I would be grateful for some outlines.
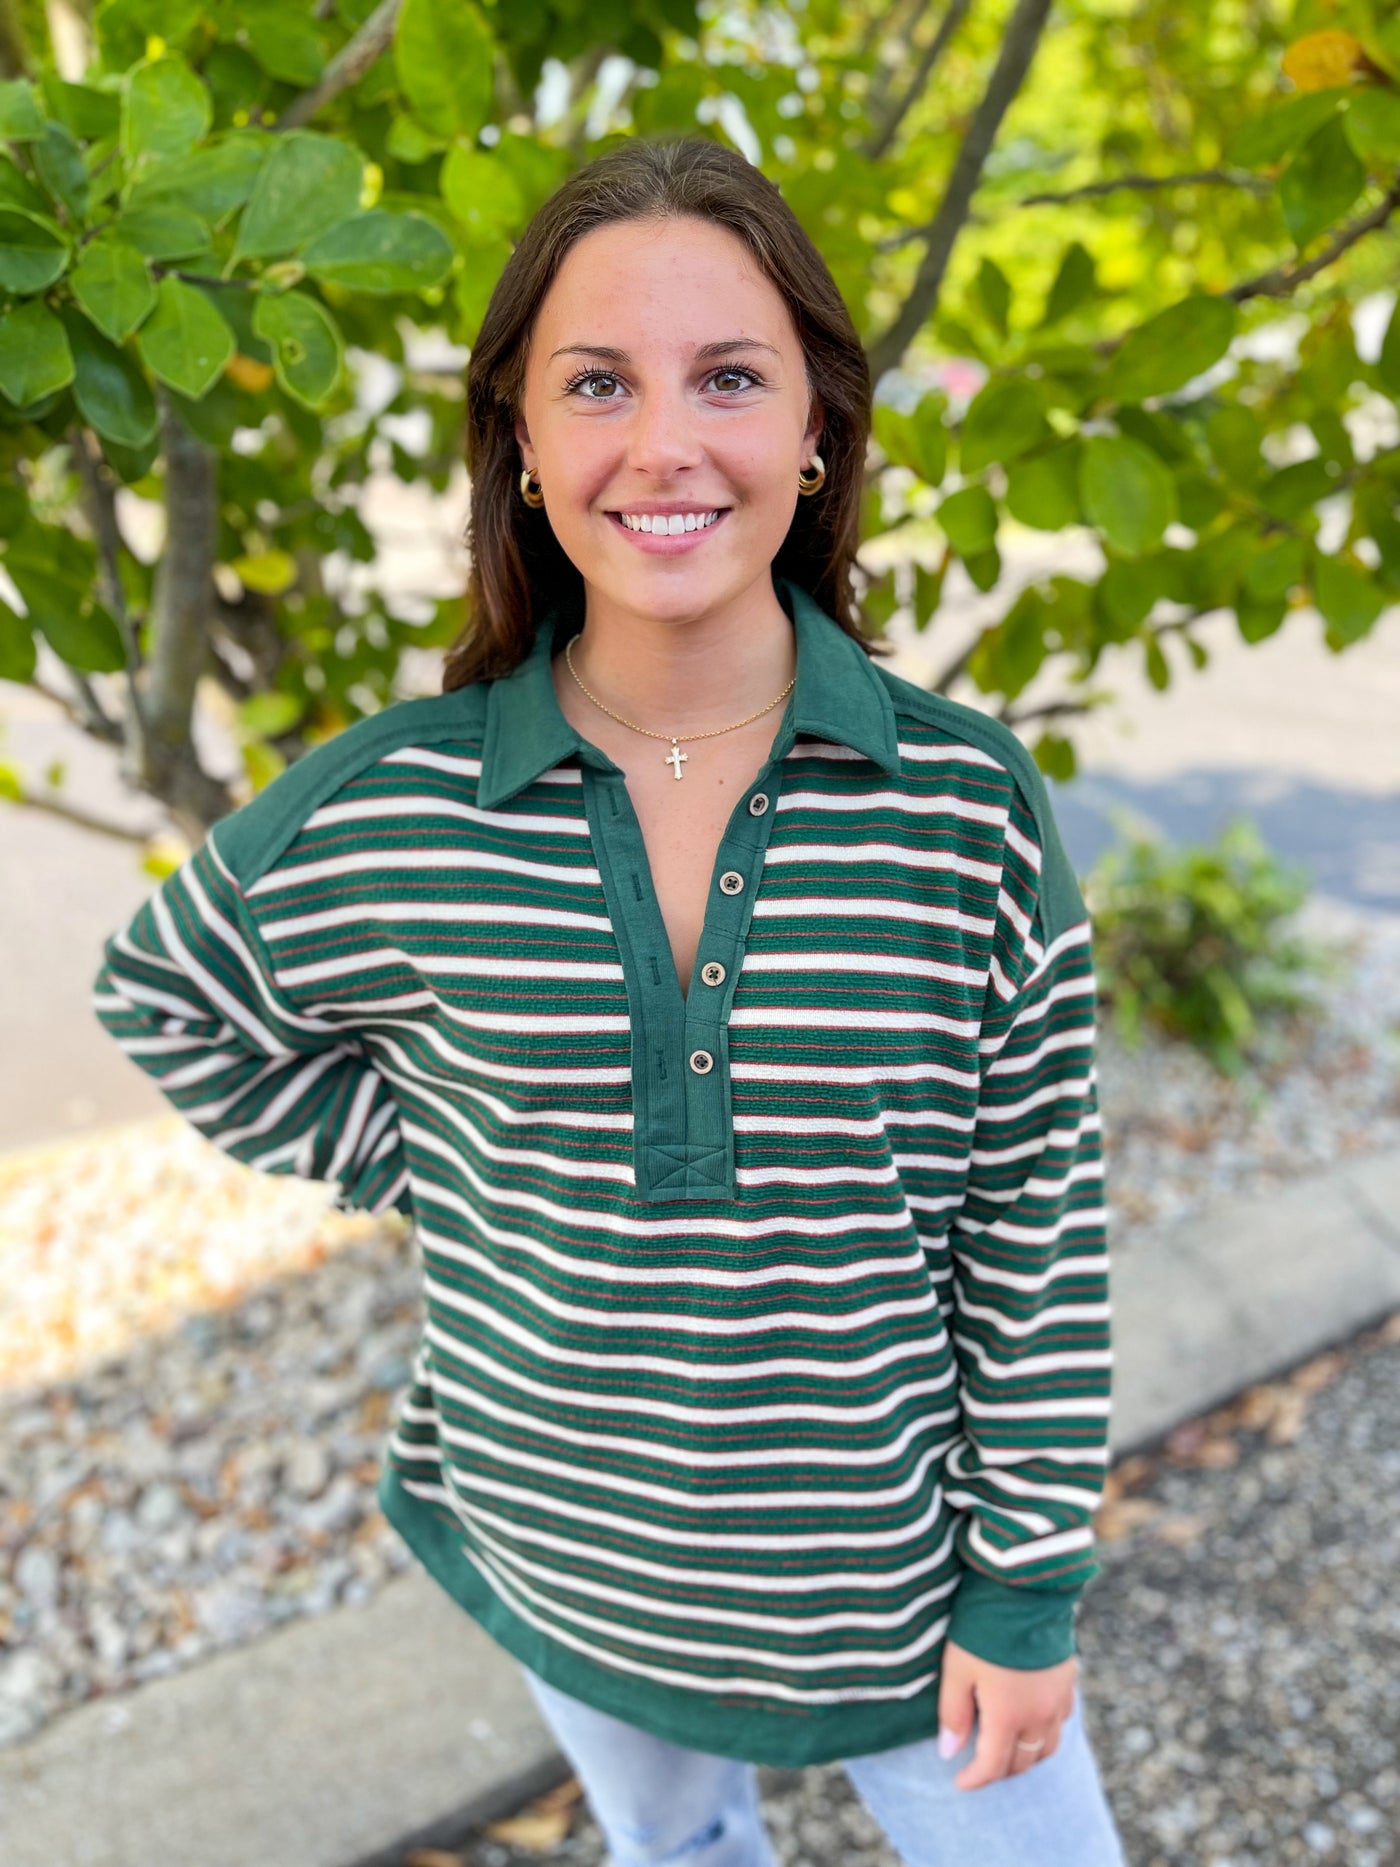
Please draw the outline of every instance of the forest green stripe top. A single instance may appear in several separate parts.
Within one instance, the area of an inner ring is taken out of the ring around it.
[[[422,1254],[424,1321],[411,1379],[385,1449],[378,1501],[430,1574],[516,1659],[565,1692],[677,1744],[782,1767],[833,1761],[933,1735],[944,1639],[1003,1666],[1037,1669],[1073,1655],[1075,1607],[1097,1568],[1092,1518],[1106,1475],[1112,1353],[1090,924],[1033,759],[1002,723],[892,675],[789,579],[774,580],[795,631],[796,680],[763,770],[735,803],[715,860],[693,982],[683,997],[624,772],[562,716],[549,663],[580,618],[554,610],[511,675],[391,706],[317,747],[225,820],[106,945],[93,1002],[102,1024],[204,1136],[254,1168],[334,1182],[341,1207],[408,1213]]]

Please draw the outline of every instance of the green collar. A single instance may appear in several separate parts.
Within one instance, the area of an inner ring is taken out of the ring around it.
[[[900,766],[893,704],[874,663],[798,583],[775,575],[774,589],[795,626],[797,675],[770,756],[780,760],[800,733],[842,743],[897,776]],[[567,619],[558,608],[543,617],[529,655],[508,674],[489,683],[477,803],[490,810],[515,795],[572,752],[601,770],[618,771],[617,765],[575,731],[560,709],[550,669],[551,657],[563,647]]]

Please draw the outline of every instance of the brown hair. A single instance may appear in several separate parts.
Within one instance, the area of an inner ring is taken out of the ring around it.
[[[772,572],[798,583],[870,655],[891,653],[887,644],[869,638],[852,588],[872,390],[868,360],[831,272],[774,183],[736,151],[716,141],[692,135],[621,139],[572,175],[538,208],[511,254],[489,301],[468,365],[466,462],[471,484],[467,625],[446,653],[443,692],[507,673],[528,654],[539,617],[561,603],[583,616],[583,578],[558,543],[543,509],[526,506],[519,489],[520,461],[514,426],[523,399],[527,349],[537,313],[569,248],[585,234],[607,223],[692,215],[717,222],[742,239],[787,305],[803,349],[809,387],[817,381],[825,415],[820,447],[826,478],[817,495],[798,499],[793,520]]]

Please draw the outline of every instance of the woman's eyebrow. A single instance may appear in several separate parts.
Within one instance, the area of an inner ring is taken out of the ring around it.
[[[736,338],[711,342],[699,347],[694,354],[694,360],[701,361],[741,348],[760,349],[780,358],[781,354],[773,345],[753,338]],[[579,354],[593,356],[617,363],[626,363],[631,360],[624,351],[615,347],[599,345],[572,344],[558,349],[551,354],[550,361],[565,354]]]

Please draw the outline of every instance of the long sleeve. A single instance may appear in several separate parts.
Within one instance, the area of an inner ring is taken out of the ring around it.
[[[1102,1140],[1095,1055],[1096,993],[1088,915],[1043,794],[1034,786],[1041,808],[1033,813],[1018,788],[1011,813],[979,1047],[981,1081],[968,1180],[949,1235],[954,1268],[951,1334],[960,1372],[962,1433],[946,1464],[946,1496],[961,1513],[954,1532],[965,1571],[954,1601],[949,1638],[997,1665],[1035,1669],[1073,1655],[1075,1604],[1098,1569],[1092,1524],[1107,1470],[1112,1355]]]
[[[338,1208],[412,1211],[397,1110],[391,1091],[358,1042],[324,1020],[301,1015],[283,1001],[273,982],[271,963],[236,878],[219,853],[217,825],[202,846],[144,903],[128,926],[109,937],[93,989],[92,1008],[107,1031],[181,1113],[215,1145],[255,1169],[334,1183]]]

